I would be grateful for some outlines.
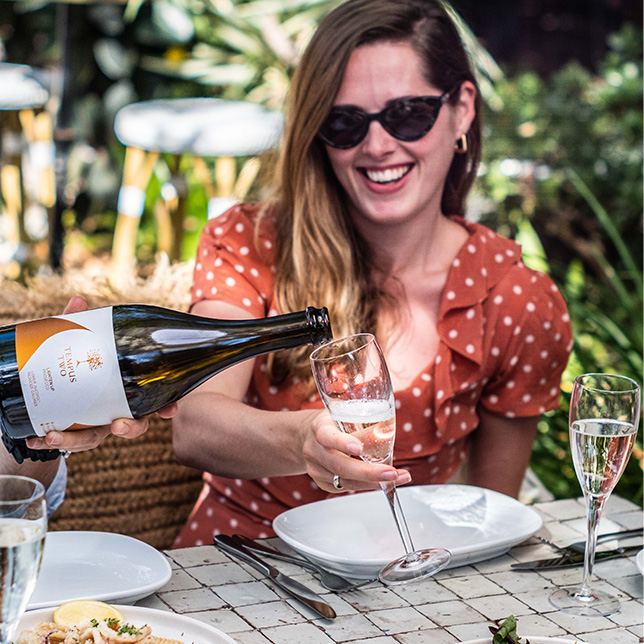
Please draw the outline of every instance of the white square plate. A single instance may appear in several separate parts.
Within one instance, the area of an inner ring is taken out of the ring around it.
[[[478,487],[462,485],[403,486],[398,491],[415,548],[443,547],[451,551],[452,557],[449,567],[457,567],[496,557],[537,532],[543,523],[540,515],[533,509],[508,496]],[[381,490],[326,499],[291,509],[279,515],[272,524],[276,534],[293,549],[330,570],[355,578],[374,578],[384,565],[405,553],[385,496]]]

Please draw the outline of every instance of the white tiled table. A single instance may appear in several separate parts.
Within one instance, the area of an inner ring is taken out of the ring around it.
[[[504,555],[488,561],[445,571],[428,580],[395,587],[385,587],[378,582],[354,592],[336,595],[321,587],[314,576],[292,565],[272,560],[273,565],[321,594],[339,615],[333,620],[321,619],[309,609],[280,591],[253,569],[232,559],[212,545],[166,551],[173,567],[172,579],[154,595],[138,604],[185,614],[219,628],[240,644],[329,644],[350,642],[354,644],[452,644],[489,635],[488,624],[512,614],[519,618],[520,634],[551,636],[576,635],[589,644],[635,644],[644,641],[643,579],[632,558],[609,560],[595,565],[594,584],[620,596],[623,602],[619,612],[608,617],[578,618],[553,610],[547,597],[556,586],[581,582],[582,567],[519,573],[510,569],[510,563],[554,555],[552,549],[531,538]],[[545,521],[538,535],[560,543],[582,538],[585,528],[585,512],[582,500],[570,499],[534,505]],[[627,500],[614,496],[608,501],[599,530],[605,532],[642,526],[643,510]]]

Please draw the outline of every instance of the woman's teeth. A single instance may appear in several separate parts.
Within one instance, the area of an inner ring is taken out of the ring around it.
[[[382,184],[394,182],[400,180],[404,175],[408,173],[411,168],[411,165],[401,166],[402,167],[379,170],[373,170],[365,169],[364,171],[369,180],[376,183]]]

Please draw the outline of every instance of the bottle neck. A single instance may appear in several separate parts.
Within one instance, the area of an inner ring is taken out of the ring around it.
[[[318,345],[330,341],[333,337],[327,308],[323,307],[319,309],[312,307],[307,307],[306,313],[310,330],[312,344]]]
[[[327,308],[318,309],[313,307],[309,307],[305,310],[256,320],[249,320],[235,321],[246,333],[256,330],[257,334],[256,339],[258,343],[263,345],[269,350],[285,349],[300,346],[307,344],[319,345],[332,339],[332,333]]]

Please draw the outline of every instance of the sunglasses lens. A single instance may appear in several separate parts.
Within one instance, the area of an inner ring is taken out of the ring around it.
[[[441,103],[430,103],[425,100],[412,99],[397,102],[389,107],[384,114],[383,125],[388,132],[399,139],[407,141],[417,140],[426,134],[435,123]]]
[[[348,148],[357,145],[364,136],[369,123],[368,119],[364,118],[359,112],[343,108],[343,109],[333,109],[322,126],[319,133],[323,140],[330,145],[337,148]]]
[[[442,97],[424,97],[404,98],[395,101],[380,113],[376,114],[368,114],[359,108],[347,107],[338,107],[333,109],[319,131],[319,135],[325,143],[335,148],[346,149],[356,146],[363,140],[367,133],[371,120],[378,120],[388,133],[399,140],[408,141],[415,141],[426,135],[436,122],[443,101]]]

